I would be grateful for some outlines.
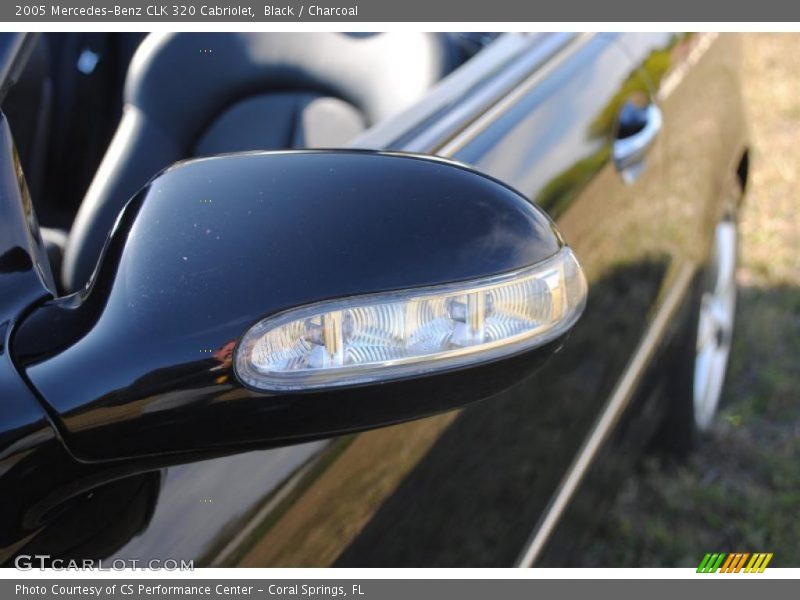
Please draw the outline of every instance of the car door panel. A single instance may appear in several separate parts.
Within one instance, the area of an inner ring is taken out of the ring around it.
[[[687,340],[693,343],[695,323],[691,313],[697,310],[695,293],[711,244],[714,227],[722,216],[736,210],[734,204],[741,197],[731,190],[739,189],[746,165],[746,134],[742,109],[738,38],[730,34],[627,34],[620,42],[623,49],[647,76],[663,115],[664,127],[663,159],[666,188],[660,229],[652,232],[681,266],[681,280],[666,280],[664,292],[675,297],[676,306],[664,334],[661,346],[652,358],[626,413],[588,472],[538,563],[544,566],[573,565],[591,543],[594,528],[644,445],[650,442],[653,432],[644,423],[658,423],[665,413],[676,410],[691,387],[693,353],[687,356]]]

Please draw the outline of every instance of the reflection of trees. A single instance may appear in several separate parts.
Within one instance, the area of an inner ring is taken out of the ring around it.
[[[585,158],[580,160],[548,182],[539,193],[535,199],[535,203],[547,212],[553,219],[557,219],[590,180],[594,177],[596,173],[607,161],[610,155],[610,149],[608,145],[604,145],[601,149]]]
[[[611,139],[615,131],[617,119],[621,108],[631,98],[639,95],[650,96],[653,90],[657,90],[662,79],[669,69],[672,61],[672,48],[677,41],[676,37],[669,47],[653,51],[643,62],[640,66],[634,69],[616,93],[590,124],[588,135],[592,138],[602,138]]]
[[[683,38],[676,36],[668,47],[652,51],[639,67],[635,68],[628,76],[620,88],[591,122],[587,132],[587,138],[604,140],[600,149],[574,163],[548,182],[533,200],[554,218],[558,217],[596,173],[610,159],[610,147],[614,137],[620,112],[624,104],[634,98],[639,98],[642,102],[656,90],[673,62],[673,49]]]

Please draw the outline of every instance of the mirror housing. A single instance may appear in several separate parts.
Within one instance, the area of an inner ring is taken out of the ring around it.
[[[348,150],[233,154],[179,163],[158,175],[127,204],[117,220],[95,272],[84,291],[48,302],[31,313],[18,329],[11,352],[56,417],[68,448],[83,461],[103,461],[165,454],[219,452],[300,442],[396,423],[445,411],[495,394],[530,375],[556,349],[584,307],[585,281],[578,265],[570,317],[546,337],[483,355],[476,351],[468,364],[452,362],[351,383],[263,390],[234,368],[243,336],[264,320],[334,301],[367,299],[398,293],[418,294],[507,277],[552,259],[567,247],[546,215],[510,187],[458,163],[415,155]]]

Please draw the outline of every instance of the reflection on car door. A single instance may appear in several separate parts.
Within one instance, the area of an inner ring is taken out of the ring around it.
[[[599,35],[580,38],[500,110],[492,111],[441,150],[513,185],[548,211],[576,252],[590,281],[587,309],[562,351],[533,376],[504,395],[462,411],[336,562],[343,565],[512,565],[538,524],[554,525],[558,519],[547,521],[548,511],[561,510],[570,497],[555,502],[559,490],[574,484],[567,480],[597,420],[607,413],[618,416],[636,393],[645,362],[631,363],[662,307],[673,302],[668,293],[675,284],[684,291],[692,276],[681,266],[680,246],[670,239],[672,214],[663,174],[663,139],[656,136],[636,181],[626,184],[610,159],[619,112],[630,99],[649,101],[649,82],[614,37]],[[652,423],[644,423],[634,431],[642,444]]]

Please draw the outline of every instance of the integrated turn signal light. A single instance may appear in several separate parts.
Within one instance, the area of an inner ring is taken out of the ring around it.
[[[585,305],[587,290],[585,277],[571,250],[565,247],[552,257],[528,268],[492,277],[440,286],[353,297],[319,303],[291,310],[258,322],[244,334],[235,352],[235,372],[243,383],[261,390],[298,391],[405,378],[474,365],[541,346],[565,333],[580,316]]]

